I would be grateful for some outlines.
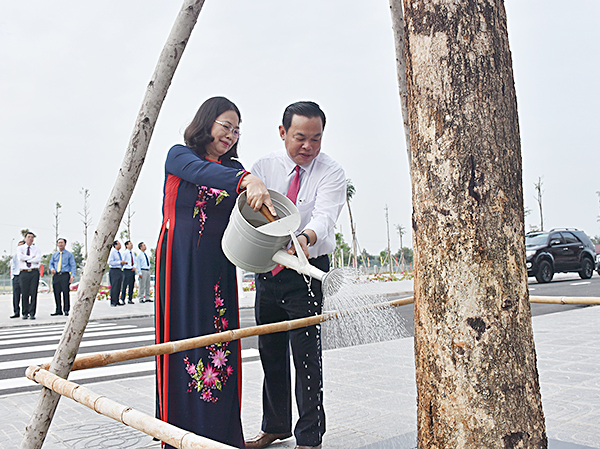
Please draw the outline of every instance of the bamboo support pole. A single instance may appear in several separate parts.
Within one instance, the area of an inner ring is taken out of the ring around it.
[[[332,312],[305,318],[238,329],[181,340],[129,349],[78,356],[72,367],[73,371],[103,366],[124,361],[179,352],[209,345],[236,340],[247,337],[287,331],[316,324],[337,318],[346,313],[350,313],[370,308],[396,307],[410,304],[414,302],[413,296],[392,301],[364,306],[359,308],[341,312]],[[579,304],[600,305],[600,297],[564,297],[530,296],[530,303]],[[43,364],[42,368],[47,370],[48,364]]]
[[[539,296],[530,296],[530,303],[540,303],[563,304],[571,304],[594,305],[600,305],[600,297],[561,297]]]
[[[216,343],[232,341],[247,337],[287,331],[317,324],[334,319],[343,314],[362,310],[368,308],[396,307],[412,303],[414,298],[410,297],[393,301],[370,305],[342,312],[331,312],[310,317],[238,329],[181,340],[116,351],[77,356],[72,367],[72,371],[97,367],[130,360],[173,353],[211,345]],[[49,364],[43,364],[41,368],[45,369]]]
[[[42,385],[87,407],[102,415],[113,419],[180,449],[232,449],[232,447],[197,435],[191,432],[182,429],[99,395],[84,387],[55,375],[37,366],[30,366],[26,371],[27,378]]]

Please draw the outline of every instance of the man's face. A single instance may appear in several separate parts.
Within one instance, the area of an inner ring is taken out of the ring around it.
[[[118,250],[122,249],[121,248],[121,246],[120,242],[117,242],[116,246],[115,244],[115,249]]]
[[[24,239],[26,244],[29,246],[31,246],[32,245],[34,240],[34,236],[31,234],[27,234]]]
[[[298,165],[307,165],[319,155],[323,130],[323,125],[320,117],[312,117],[310,118],[298,115],[294,115],[287,133],[282,125],[279,126],[280,135],[285,144],[286,149],[291,159]]]
[[[64,240],[60,239],[57,242],[57,246],[59,251],[63,251],[64,250],[66,245],[65,244]]]
[[[134,245],[130,242],[126,244],[126,249],[131,250],[133,246]]]
[[[147,247],[146,247],[145,243],[142,243],[140,247],[140,249],[142,252],[146,251]]]

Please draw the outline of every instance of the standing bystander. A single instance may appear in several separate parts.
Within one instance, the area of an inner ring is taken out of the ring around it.
[[[56,306],[55,311],[51,316],[63,315],[68,316],[70,308],[70,285],[73,281],[77,269],[74,257],[72,253],[65,249],[67,241],[63,238],[59,238],[57,241],[58,250],[51,257],[49,267],[53,276],[52,282],[54,293]],[[61,293],[62,295],[62,305],[61,302]]]
[[[120,303],[125,303],[125,299],[127,295],[127,288],[129,291],[129,297],[128,304],[134,304],[133,299],[133,292],[135,284],[135,266],[134,255],[132,250],[133,244],[129,240],[125,242],[125,249],[122,255],[125,262],[123,265],[123,280]]]
[[[119,305],[123,305],[119,300],[119,299],[123,278],[122,266],[126,263],[123,259],[119,250],[121,249],[121,243],[116,239],[113,243],[111,251],[109,255],[108,264],[110,269],[109,272],[109,278],[111,287],[110,290],[111,306],[115,307]]]
[[[20,266],[19,280],[22,294],[22,319],[28,319],[35,320],[35,316],[37,307],[37,296],[40,273],[39,269],[42,255],[41,250],[33,245],[35,235],[31,232],[27,232],[25,236],[25,244],[17,248],[17,252]]]
[[[22,296],[19,278],[20,270],[20,265],[17,253],[15,253],[11,260],[10,273],[12,282],[13,292],[13,315],[9,318],[18,318],[20,315],[20,305]],[[18,242],[18,247],[26,243],[22,240]]]
[[[150,261],[145,251],[146,251],[147,247],[144,242],[141,242],[137,245],[141,252],[137,255],[136,268],[139,279],[139,288],[138,297],[140,303],[148,302],[152,302],[150,295],[150,290],[151,268]]]

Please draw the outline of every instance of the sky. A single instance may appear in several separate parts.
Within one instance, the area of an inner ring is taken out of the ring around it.
[[[182,58],[161,111],[142,172],[132,197],[132,240],[155,247],[160,226],[165,157],[170,147],[183,141],[182,134],[204,99],[221,94],[236,103],[242,113],[240,159],[248,169],[259,156],[284,147],[277,133],[284,107],[298,100],[312,100],[320,104],[328,119],[321,150],[340,162],[357,190],[351,204],[360,248],[375,254],[387,247],[386,210],[388,206],[391,249],[395,252],[401,243],[395,225],[404,226],[403,246],[411,246],[411,185],[398,92],[394,44],[388,0],[313,0],[291,1],[263,0],[207,0]],[[54,250],[54,215],[56,202],[61,203],[59,232],[69,243],[83,242],[83,188],[89,189],[93,230],[99,220],[121,164],[148,81],[182,3],[174,0],[105,0],[99,3],[68,0],[19,2],[0,0],[0,150],[2,154],[0,204],[0,256],[13,252],[22,228],[32,229],[44,254]],[[599,41],[600,2],[593,0],[505,0],[516,87],[523,156],[524,204],[531,212],[526,219],[526,230],[540,222],[533,184],[541,177],[543,184],[544,227],[577,227],[592,236],[599,235],[600,152],[596,131],[600,128]],[[352,240],[346,207],[336,225],[347,242]]]

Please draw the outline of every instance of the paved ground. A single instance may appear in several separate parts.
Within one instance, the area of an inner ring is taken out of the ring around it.
[[[412,337],[398,340],[325,351],[323,359],[324,367],[325,410],[327,417],[327,431],[323,447],[333,449],[407,449],[415,447],[416,412],[416,393]],[[600,448],[600,318],[600,306],[538,316],[533,319],[543,403],[551,449],[569,449]],[[62,398],[44,447],[56,449],[78,448],[158,448],[151,438],[102,416],[68,399]],[[17,448],[24,429],[37,400],[37,393],[25,393],[0,397],[0,448]],[[91,390],[146,413],[153,415],[154,376],[85,385]],[[242,417],[246,436],[253,436],[260,426],[260,392],[262,377],[260,361],[243,363],[243,396]],[[150,313],[151,306],[147,304],[114,308],[102,303],[96,305],[92,317],[101,318]],[[0,327],[24,325],[25,321],[8,319],[9,298],[0,296]],[[58,322],[54,317],[44,317],[44,301],[52,299],[40,297],[39,319],[26,324]],[[294,448],[293,438],[272,447],[277,448]],[[406,291],[407,284],[385,286],[390,290]]]

